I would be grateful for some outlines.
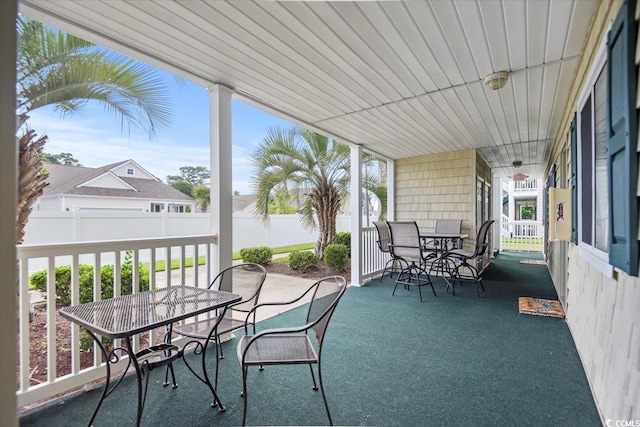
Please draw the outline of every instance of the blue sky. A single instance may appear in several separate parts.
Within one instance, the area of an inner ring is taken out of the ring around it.
[[[91,104],[81,113],[63,118],[51,108],[43,108],[30,113],[29,126],[39,134],[46,134],[49,139],[43,151],[53,154],[64,152],[70,153],[85,167],[97,167],[129,159],[133,159],[144,168],[166,183],[166,175],[180,175],[179,168],[183,166],[203,166],[209,168],[209,95],[203,87],[187,81],[184,88],[179,86],[170,74],[159,71],[163,75],[173,97],[175,118],[170,129],[160,131],[154,141],[150,141],[146,134],[132,129],[130,134],[127,128],[121,129],[120,119],[108,114],[98,103]],[[245,195],[250,193],[249,178],[251,174],[250,157],[266,134],[269,127],[292,125],[288,122],[235,100],[233,104],[233,190]]]

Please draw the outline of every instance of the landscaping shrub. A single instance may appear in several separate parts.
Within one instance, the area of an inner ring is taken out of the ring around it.
[[[273,250],[266,246],[261,246],[259,247],[254,247],[244,248],[240,250],[240,254],[243,262],[248,263],[254,263],[264,265],[271,263],[273,255]]]
[[[71,304],[71,266],[60,266],[55,268],[55,278],[56,300],[63,305],[67,305]],[[79,295],[80,303],[93,301],[93,266],[82,263],[79,267]],[[114,265],[106,265],[101,268],[101,291],[102,299],[113,298],[114,283]],[[130,251],[127,251],[124,261],[121,265],[121,294],[124,295],[132,293],[132,263]],[[30,276],[30,286],[42,292],[46,292],[47,280],[47,270],[40,270]],[[139,291],[145,291],[149,289],[149,272],[145,269],[139,267]]]
[[[348,248],[343,244],[332,244],[326,246],[323,253],[323,258],[325,263],[330,267],[334,268],[339,271],[344,271],[348,262]]]
[[[335,243],[338,244],[342,244],[346,246],[348,251],[348,256],[352,255],[351,254],[350,248],[351,240],[351,233],[349,232],[338,232],[336,235]]]
[[[311,267],[317,267],[319,262],[318,258],[313,252],[307,251],[294,251],[289,254],[288,265],[291,270],[300,270],[304,271]]]

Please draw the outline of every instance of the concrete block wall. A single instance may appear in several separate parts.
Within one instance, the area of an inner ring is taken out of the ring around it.
[[[475,192],[475,171],[476,153],[474,149],[401,159],[395,162],[395,190],[396,194],[395,205],[397,220],[416,220],[420,229],[434,231],[437,219],[462,219],[463,232],[475,236],[475,208],[472,203]]]

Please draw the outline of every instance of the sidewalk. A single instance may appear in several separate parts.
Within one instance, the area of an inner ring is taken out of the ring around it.
[[[260,302],[265,302],[288,301],[294,299],[301,294],[313,284],[317,280],[311,279],[306,279],[295,276],[284,275],[267,273],[260,296]],[[171,283],[176,284],[182,283],[189,284],[195,284],[195,270],[192,266],[185,269],[185,278],[181,281],[179,268],[171,271]],[[263,320],[283,312],[283,307],[265,307],[265,309],[258,311],[258,320]],[[199,286],[206,286],[207,280],[207,272],[205,266],[198,266],[198,273]],[[158,288],[166,286],[166,271],[156,273],[156,287]],[[310,296],[295,304],[287,306],[287,310],[309,302]],[[242,263],[241,259],[233,262],[236,265]]]

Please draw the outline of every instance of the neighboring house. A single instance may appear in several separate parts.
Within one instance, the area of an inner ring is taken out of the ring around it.
[[[538,179],[527,179],[506,181],[502,182],[503,200],[503,215],[508,217],[509,221],[532,220],[539,220],[543,217],[542,206],[542,180]]]
[[[132,160],[128,160],[96,168],[43,163],[43,167],[49,172],[48,185],[34,207],[34,211],[61,211],[94,210],[155,212],[195,212],[196,200],[162,182]]]
[[[234,195],[232,199],[232,209],[234,213],[238,212],[247,213],[255,213],[255,207],[256,195]]]

